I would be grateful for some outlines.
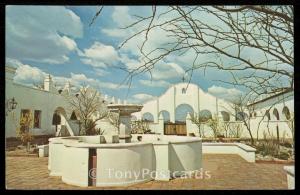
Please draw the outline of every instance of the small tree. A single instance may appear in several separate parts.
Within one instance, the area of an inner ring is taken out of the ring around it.
[[[26,151],[29,152],[30,148],[30,143],[33,139],[33,137],[30,132],[30,128],[32,128],[33,120],[33,118],[30,112],[24,114],[22,114],[20,118],[20,124],[17,128],[16,130],[17,136],[21,141],[24,146],[26,143]]]
[[[112,125],[117,128],[118,133],[120,133],[120,124],[119,113],[112,112],[108,112],[107,118]]]
[[[191,116],[191,120],[198,128],[199,136],[201,137],[205,137],[205,134],[203,128],[203,124],[204,126],[206,122],[207,123],[208,120],[211,119],[211,115],[204,115],[200,113],[198,114],[192,114]],[[201,131],[202,128],[202,133]]]
[[[131,133],[134,134],[146,134],[151,132],[150,128],[149,127],[149,123],[147,121],[143,120],[138,120],[131,123],[132,124],[132,128]]]
[[[207,124],[211,129],[213,133],[213,135],[215,139],[219,136],[221,131],[220,128],[219,120],[217,116],[215,116],[213,117],[207,121]]]
[[[229,135],[230,126],[230,122],[228,121],[224,121],[221,123],[221,127],[224,131],[225,133],[224,137],[225,135],[226,139]]]
[[[229,128],[229,133],[230,137],[239,138],[240,138],[243,130],[242,125],[241,123],[233,122],[235,123],[230,123]]]
[[[250,122],[250,118],[247,113],[251,113],[251,111],[249,107],[247,105],[248,99],[247,95],[243,96],[240,96],[236,99],[230,104],[232,109],[236,111],[234,113],[229,111],[230,114],[236,118],[236,121],[240,121],[246,128],[247,132],[249,133],[251,141],[251,145],[254,145],[254,139],[251,130]]]
[[[66,98],[69,103],[70,107],[72,110],[76,110],[78,114],[80,119],[80,123],[83,125],[83,129],[79,129],[79,134],[94,135],[95,131],[96,122],[106,117],[107,117],[108,114],[106,102],[101,98],[101,94],[96,90],[92,88],[85,86],[87,87],[82,87],[79,91],[75,96],[71,95],[66,95]]]

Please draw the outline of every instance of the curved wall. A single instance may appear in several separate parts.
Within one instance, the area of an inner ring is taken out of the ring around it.
[[[96,186],[117,186],[138,183],[151,180],[151,175],[146,173],[153,171],[155,166],[152,161],[153,153],[153,147],[151,143],[144,144],[136,144],[129,147],[97,148],[97,170],[96,177],[97,182]]]
[[[96,186],[117,186],[133,184],[143,182],[154,179],[159,180],[169,180],[172,173],[176,172],[175,176],[181,175],[183,171],[193,171],[198,170],[202,167],[201,160],[201,155],[202,151],[200,138],[192,137],[172,136],[156,135],[134,134],[132,137],[132,143],[103,144],[99,144],[100,136],[84,136],[52,138],[49,139],[49,162],[48,166],[51,176],[62,176],[62,180],[68,184],[85,187],[89,185],[89,176],[92,172],[89,172],[89,149],[96,149],[97,155],[97,165],[95,174],[96,182]],[[138,135],[142,137],[142,141],[137,140]]]

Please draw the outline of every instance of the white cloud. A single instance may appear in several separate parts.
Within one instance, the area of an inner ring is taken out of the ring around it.
[[[156,97],[149,94],[139,93],[141,94],[136,94],[132,96],[133,101],[140,103],[150,100]]]
[[[11,59],[7,58],[7,62],[5,63],[12,63],[13,66],[14,64],[17,69],[16,70],[16,75],[15,73],[14,81],[21,84],[32,86],[37,85],[41,85],[42,81],[43,82],[46,75],[46,73],[39,69],[39,68],[24,64],[19,61],[15,59]]]
[[[127,6],[116,6],[115,5],[114,10],[112,13],[112,18],[115,23],[122,27],[123,25],[123,27],[132,23],[133,21],[134,23],[134,19],[130,16],[129,11],[129,7]]]
[[[100,90],[103,88],[114,90],[118,90],[123,88],[127,88],[129,86],[121,85],[116,83],[108,82],[101,81],[97,79],[89,78],[84,74],[77,74],[71,73],[71,76],[69,80],[70,80],[71,84],[72,84],[76,86],[89,85],[97,89],[101,89]]]
[[[168,87],[172,84],[166,81],[160,80],[159,81],[153,80],[151,80],[153,81],[149,80],[141,80],[139,81],[142,85],[150,87]]]
[[[85,51],[79,54],[79,55],[83,57],[81,60],[83,63],[88,64],[94,67],[98,67],[105,68],[110,65],[113,64],[119,60],[119,58],[118,53],[113,46],[103,44],[99,42],[95,42],[90,48],[86,49],[83,50]]]
[[[94,68],[94,73],[98,76],[104,76],[109,74],[111,72],[106,71],[102,69]]]
[[[83,26],[79,17],[70,10],[62,6],[7,6],[6,13],[6,57],[22,60],[28,60],[45,63],[56,64],[60,64],[69,60],[68,54],[76,50],[77,49],[77,45],[73,38],[81,38],[83,34]]]
[[[89,78],[84,74],[76,74],[71,72],[69,77],[56,76],[52,76],[54,83],[58,88],[64,86],[67,81],[69,81],[73,86],[78,87],[82,86],[83,85],[88,85],[100,90],[104,88],[113,90],[117,90],[129,87],[125,85],[121,85],[117,83],[107,82],[101,81],[97,79]],[[32,67],[31,65],[26,65],[15,59],[13,59],[7,58],[6,61],[12,65],[17,64],[16,74],[14,78],[14,81],[21,84],[32,86],[37,85],[41,86],[42,85],[45,78],[48,73],[45,72],[36,67]],[[101,73],[105,75],[105,72]]]
[[[14,59],[10,58],[6,58],[5,60],[6,66],[8,66],[12,67],[17,68],[23,65],[19,60]]]
[[[101,29],[102,32],[107,35],[111,37],[122,38],[126,37],[128,35],[125,30],[121,29],[114,28],[108,29],[103,29],[105,28]]]
[[[66,36],[62,36],[64,37],[61,37],[63,44],[64,45],[71,51],[76,49],[77,47],[77,45],[75,41],[71,39]]]
[[[239,90],[234,88],[226,88],[219,86],[217,86],[213,85],[212,87],[208,88],[208,92],[215,96],[223,99],[228,100],[230,101],[235,100],[241,96],[242,95],[242,91]]]
[[[178,78],[182,78],[185,74],[185,72],[182,67],[175,63],[166,63],[163,61],[155,65],[155,68],[151,70],[152,76],[152,78],[156,80],[163,79]]]

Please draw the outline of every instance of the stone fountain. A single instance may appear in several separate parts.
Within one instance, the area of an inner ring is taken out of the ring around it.
[[[133,104],[123,104],[117,103],[119,104],[110,104],[107,106],[108,108],[111,112],[115,112],[119,114],[119,120],[120,124],[119,129],[119,142],[122,143],[130,143],[131,141],[131,115],[132,113],[141,111],[143,105]]]

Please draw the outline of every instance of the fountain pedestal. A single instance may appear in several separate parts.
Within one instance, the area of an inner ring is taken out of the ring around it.
[[[111,104],[107,106],[110,111],[114,112],[119,113],[119,120],[120,124],[119,129],[119,142],[122,143],[130,143],[131,141],[131,114],[135,112],[139,112],[142,108],[143,107],[142,105],[130,104]]]

